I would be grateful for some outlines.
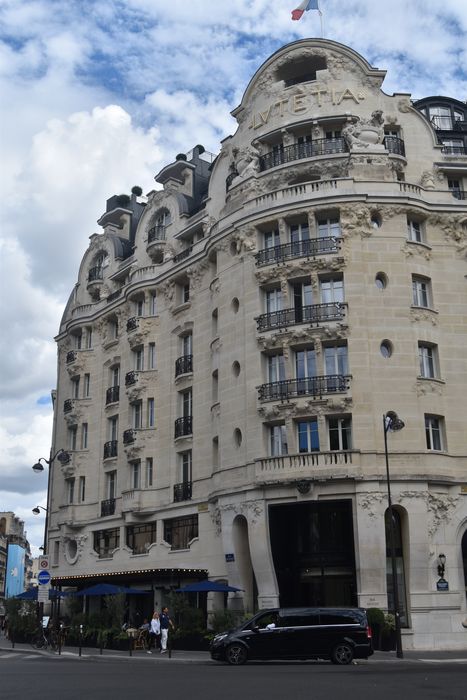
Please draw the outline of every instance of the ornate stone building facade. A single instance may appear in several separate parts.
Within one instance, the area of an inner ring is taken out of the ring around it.
[[[162,603],[169,589],[207,575],[243,589],[229,598],[229,605],[247,610],[281,604],[392,606],[391,569],[385,523],[387,504],[383,417],[391,409],[406,422],[403,431],[388,434],[391,483],[396,516],[396,556],[405,648],[467,647],[466,565],[467,551],[467,453],[465,421],[467,410],[467,310],[466,305],[467,203],[449,189],[449,154],[444,153],[432,126],[404,94],[385,95],[381,87],[385,74],[348,47],[324,39],[309,39],[287,45],[270,57],[253,77],[233,114],[239,124],[235,134],[225,139],[215,159],[198,146],[163,169],[155,178],[164,187],[143,197],[138,187],[128,196],[112,197],[86,252],[58,334],[58,379],[53,448],[68,450],[69,458],[53,465],[49,501],[48,549],[57,585],[75,585],[104,577],[150,589],[150,605]],[[437,568],[439,553],[446,555],[445,590],[440,590]],[[455,155],[460,180],[467,178],[467,156]]]

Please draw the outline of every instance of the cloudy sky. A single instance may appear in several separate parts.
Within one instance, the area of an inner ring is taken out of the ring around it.
[[[4,196],[1,209],[0,466],[0,510],[11,510],[24,520],[35,555],[43,537],[43,518],[31,514],[32,507],[46,504],[46,473],[34,475],[30,465],[49,454],[52,421],[50,395],[56,381],[56,351],[53,339],[67,298],[75,282],[79,264],[108,197],[140,185],[146,193],[154,187],[153,175],[178,153],[202,142],[208,151],[217,152],[220,140],[235,130],[231,113],[254,71],[276,48],[300,38],[321,36],[318,12],[307,12],[299,22],[291,22],[291,12],[300,2],[293,0],[0,0],[1,190]],[[369,0],[321,0],[325,37],[351,46],[377,67],[389,71],[384,86],[386,92],[410,92],[414,98],[439,94],[467,100],[467,2],[460,0],[392,0],[388,6]]]

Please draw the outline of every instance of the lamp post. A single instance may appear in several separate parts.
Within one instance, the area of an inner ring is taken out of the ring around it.
[[[47,508],[43,508],[42,506],[37,506],[33,511],[35,514],[39,513],[39,508],[42,508],[46,512],[45,520],[43,550],[43,554],[47,555],[47,544],[48,522],[48,512],[50,488],[51,476],[51,469],[56,458],[65,465],[70,460],[70,456],[66,451],[62,449],[57,450],[54,455],[51,454],[49,459],[43,458],[39,458],[37,462],[31,467],[35,473],[41,473],[44,469],[44,465],[40,462],[44,462],[49,466],[47,488]]]
[[[385,455],[388,501],[388,506],[390,525],[390,542],[391,562],[393,593],[393,602],[395,623],[396,639],[396,654],[398,658],[403,658],[401,634],[400,611],[396,562],[395,539],[395,530],[394,515],[391,496],[387,435],[388,431],[394,432],[403,429],[405,424],[397,415],[394,411],[388,411],[383,417],[383,424]]]

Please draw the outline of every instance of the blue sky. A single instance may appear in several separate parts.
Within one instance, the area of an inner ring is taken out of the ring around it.
[[[1,184],[3,196],[0,241],[1,316],[0,363],[0,509],[11,510],[24,519],[35,552],[42,539],[43,520],[30,512],[38,504],[45,505],[46,476],[33,475],[30,466],[49,453],[52,420],[49,397],[56,380],[56,349],[53,341],[67,297],[75,283],[81,258],[109,195],[128,191],[137,183],[146,192],[154,188],[153,175],[177,154],[200,142],[210,151],[217,152],[220,140],[236,129],[230,111],[236,107],[253,73],[272,52],[295,39],[320,35],[319,13],[310,11],[298,22],[291,22],[291,11],[299,3],[289,0],[1,0],[0,11]],[[467,96],[467,3],[456,0],[393,0],[388,6],[369,0],[321,0],[325,37],[351,46],[373,65],[389,71],[384,86],[385,92],[409,92],[416,98],[440,93],[465,101]]]

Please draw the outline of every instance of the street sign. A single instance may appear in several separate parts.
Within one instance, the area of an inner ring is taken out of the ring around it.
[[[48,556],[43,556],[39,558],[39,569],[42,570],[47,570],[49,567],[49,560]]]
[[[38,589],[38,602],[41,603],[45,603],[49,602],[49,586],[45,585],[41,585]]]
[[[47,571],[43,570],[38,573],[38,583],[42,585],[46,585],[50,583],[51,577],[50,573]]]

